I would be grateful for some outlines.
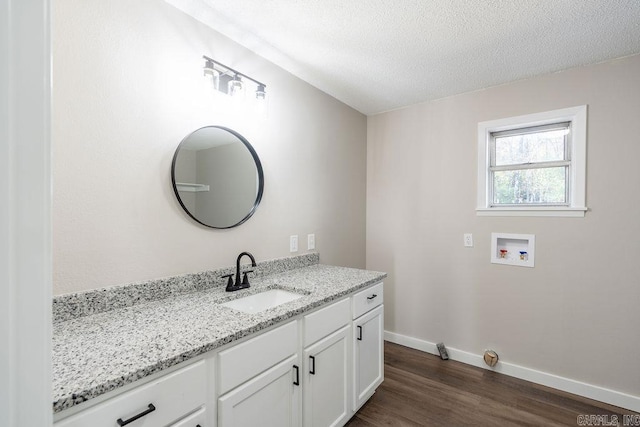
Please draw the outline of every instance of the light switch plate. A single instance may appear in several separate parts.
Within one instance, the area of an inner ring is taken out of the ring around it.
[[[290,236],[290,252],[297,252],[298,250],[298,235],[294,235]]]
[[[315,234],[308,234],[307,239],[307,250],[314,250],[315,248]]]
[[[463,235],[464,241],[464,246],[467,247],[473,247],[473,236],[471,233],[467,233]]]

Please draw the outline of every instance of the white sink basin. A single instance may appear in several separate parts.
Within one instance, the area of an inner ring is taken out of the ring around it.
[[[236,299],[222,304],[220,305],[247,313],[254,314],[277,306],[297,299],[302,297],[303,295],[288,291],[279,289],[272,289],[263,292]]]

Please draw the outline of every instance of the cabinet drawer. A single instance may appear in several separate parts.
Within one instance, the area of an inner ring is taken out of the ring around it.
[[[297,322],[293,321],[235,346],[218,354],[218,374],[219,382],[218,393],[223,394],[292,355],[296,353],[298,343]]]
[[[383,290],[383,283],[381,282],[358,293],[353,296],[353,319],[355,319],[374,308],[382,304],[384,299]]]
[[[317,341],[342,327],[350,322],[350,306],[349,297],[344,299],[319,310],[304,317],[304,342],[303,346],[305,347]]]
[[[68,418],[62,420],[56,423],[54,427],[112,427],[118,425],[117,420],[121,419],[125,421],[146,411],[150,411],[133,423],[136,427],[153,427],[170,424],[205,404],[206,396],[206,367],[204,361],[200,361],[189,366],[164,376],[158,379],[108,400]]]
[[[205,408],[201,408],[200,410],[173,424],[169,427],[205,427],[205,422],[206,413]]]

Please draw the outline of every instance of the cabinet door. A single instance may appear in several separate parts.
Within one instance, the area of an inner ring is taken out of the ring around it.
[[[255,426],[268,427],[277,427],[298,426],[300,422],[300,381],[302,373],[299,369],[297,355],[291,357],[227,393],[218,399],[218,427],[251,427]]]
[[[350,327],[346,326],[304,350],[303,417],[305,427],[318,427],[341,426],[350,418],[349,403],[349,355],[348,350]]]
[[[353,325],[354,361],[354,411],[358,409],[373,393],[378,386],[382,383],[384,375],[383,370],[383,307],[382,305],[355,320]]]

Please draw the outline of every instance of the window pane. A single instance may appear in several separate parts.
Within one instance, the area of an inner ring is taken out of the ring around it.
[[[555,167],[551,168],[528,169],[504,171],[495,171],[493,174],[493,205],[528,204],[562,204],[566,203],[566,167]]]
[[[497,136],[495,139],[495,166],[551,161],[565,160],[565,139],[568,129],[557,130],[541,131],[536,133],[520,134],[505,136]]]

